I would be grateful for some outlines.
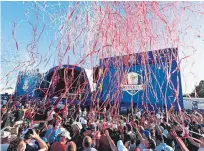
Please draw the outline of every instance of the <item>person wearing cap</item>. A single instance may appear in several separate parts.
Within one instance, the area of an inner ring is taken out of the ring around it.
[[[60,141],[58,142],[53,143],[51,147],[51,151],[66,151],[66,145],[69,139],[70,140],[71,139],[70,134],[68,131],[63,131],[60,135]]]
[[[82,126],[80,122],[74,122],[72,125],[72,134],[73,132],[72,136],[73,136],[71,140],[71,141],[75,142],[77,147],[77,151],[81,151],[82,149],[81,145],[83,140],[81,132],[82,128]]]
[[[82,151],[98,151],[96,149],[91,147],[92,145],[92,141],[91,137],[87,136],[83,139],[82,147],[83,145],[84,150]]]

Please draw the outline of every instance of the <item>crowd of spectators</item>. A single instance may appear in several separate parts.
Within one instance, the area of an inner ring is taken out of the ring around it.
[[[93,107],[89,111],[79,106],[65,104],[65,105],[59,109],[55,103],[47,101],[45,105],[42,101],[14,101],[10,100],[6,104],[2,104],[1,109],[1,146],[2,150],[15,151],[34,151],[38,150],[43,151],[105,151],[167,151],[204,151],[204,118],[203,113],[193,112],[188,114],[186,111],[174,112],[171,108],[168,112],[164,111],[153,112],[147,111],[142,111],[136,108],[133,114],[120,115],[115,112],[115,108],[111,107],[104,107],[100,111]]]

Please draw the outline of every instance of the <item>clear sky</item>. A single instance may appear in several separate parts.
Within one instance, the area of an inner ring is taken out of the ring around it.
[[[60,38],[60,33],[58,33],[61,26],[65,21],[65,12],[73,10],[73,8],[66,8],[70,2],[54,2],[38,3],[39,13],[36,12],[37,9],[34,9],[36,3],[26,2],[1,2],[1,50],[1,80],[3,77],[3,81],[1,81],[1,88],[8,87],[10,86],[14,88],[16,84],[17,77],[18,71],[23,70],[26,66],[28,70],[29,68],[33,69],[35,66],[40,69],[40,72],[45,72],[58,63],[59,55],[56,49],[58,43]],[[184,93],[188,93],[192,91],[195,85],[199,83],[200,80],[204,80],[204,20],[202,16],[192,15],[187,16],[188,20],[183,19],[183,27],[189,25],[189,29],[185,29],[186,34],[181,34],[180,38],[182,42],[186,46],[178,46],[179,50],[179,57],[182,58],[189,55],[190,57],[183,59],[181,63],[182,85]],[[32,54],[27,52],[26,47],[30,48],[30,44],[33,39],[33,29],[35,29],[35,25],[38,25],[36,32],[39,36],[44,27],[44,30],[37,45],[36,51],[35,49],[36,54],[30,55]],[[70,64],[76,62],[76,60],[80,60],[80,54],[78,54],[78,57],[69,57]],[[30,62],[32,57],[34,57],[35,63]],[[14,30],[15,37],[12,36],[12,30]],[[15,38],[18,44],[18,51],[16,46]],[[36,19],[36,14],[38,14],[38,19]],[[67,58],[63,63],[67,63]],[[87,11],[90,8],[86,7]],[[34,26],[32,30],[32,23]],[[80,51],[78,50],[76,52],[80,53]],[[88,67],[90,65],[83,65]],[[79,47],[75,49],[77,49],[81,49]]]

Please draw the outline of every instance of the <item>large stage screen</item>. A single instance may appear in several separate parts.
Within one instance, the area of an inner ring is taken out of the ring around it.
[[[134,107],[145,108],[151,110],[155,110],[159,108],[169,108],[173,105],[175,110],[179,110],[179,106],[183,109],[183,103],[181,82],[180,71],[177,64],[177,49],[163,49],[165,50],[151,51],[144,53],[133,54],[124,56],[107,58],[100,60],[100,67],[103,71],[98,83],[98,91],[97,91],[99,99],[103,102],[105,101],[109,101],[115,104],[119,103],[121,107],[130,107],[132,101]]]

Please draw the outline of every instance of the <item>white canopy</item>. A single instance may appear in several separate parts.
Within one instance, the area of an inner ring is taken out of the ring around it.
[[[14,93],[14,89],[10,87],[5,89],[4,88],[1,92],[0,90],[0,94],[6,94],[4,93],[13,94]]]

